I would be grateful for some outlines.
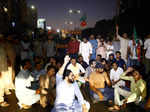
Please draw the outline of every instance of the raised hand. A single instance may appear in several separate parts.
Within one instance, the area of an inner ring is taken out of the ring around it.
[[[127,71],[125,72],[132,72],[134,69],[132,67],[128,67]]]
[[[70,60],[70,59],[69,55],[66,55],[64,59],[64,63],[68,63]]]

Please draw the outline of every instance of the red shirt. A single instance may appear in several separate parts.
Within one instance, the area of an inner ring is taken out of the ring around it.
[[[73,54],[78,53],[79,49],[79,43],[80,45],[79,41],[75,40],[77,41],[70,41],[68,44],[68,52],[69,54]]]

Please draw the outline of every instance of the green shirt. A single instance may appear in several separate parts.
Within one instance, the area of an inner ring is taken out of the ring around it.
[[[131,94],[128,98],[128,100],[135,100],[140,98],[141,97],[142,97],[142,101],[146,96],[146,82],[142,79],[141,79],[136,82],[135,83],[135,78],[134,80],[133,76],[126,76],[126,75],[125,71],[120,77],[120,79],[131,81],[131,87],[130,85]]]

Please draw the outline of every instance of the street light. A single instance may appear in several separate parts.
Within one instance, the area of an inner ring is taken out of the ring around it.
[[[71,21],[68,23],[71,25],[74,23]]]
[[[8,12],[8,9],[5,7],[3,7],[4,11],[7,12]]]
[[[60,33],[60,29],[55,30],[58,32],[56,33]]]
[[[31,9],[34,10],[35,8],[35,6],[33,5],[31,5]]]
[[[80,14],[82,12],[79,10],[74,10],[70,9],[69,12],[70,14],[75,13]]]
[[[80,10],[76,10],[78,11],[76,12],[80,14],[82,12]]]
[[[73,13],[73,10],[71,9],[70,8],[69,13]]]

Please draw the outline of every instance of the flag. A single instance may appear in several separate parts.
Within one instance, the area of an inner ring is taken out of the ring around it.
[[[80,18],[81,23],[83,21],[85,21],[87,20],[87,18],[86,14],[82,14],[84,15]]]
[[[133,31],[134,39],[136,46],[135,44],[136,49],[135,47],[136,53],[136,57],[137,55],[139,62],[141,58],[141,49],[140,40],[138,40],[138,37],[135,26],[134,25]]]
[[[138,42],[138,39],[136,38],[138,38],[135,26],[134,25],[133,31],[134,39],[137,45]]]
[[[85,27],[87,24],[86,19],[87,21],[87,17],[85,13],[84,13],[82,17],[80,19],[80,23],[81,21],[80,25],[83,27]]]

